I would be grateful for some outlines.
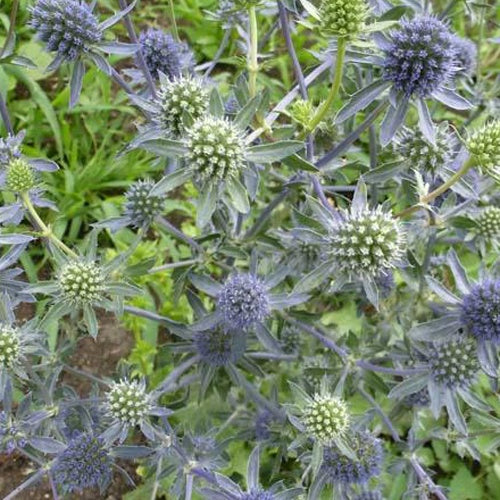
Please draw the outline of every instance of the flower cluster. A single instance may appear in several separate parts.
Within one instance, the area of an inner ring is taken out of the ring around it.
[[[477,164],[485,169],[489,175],[496,179],[500,179],[500,120],[496,120],[483,126],[482,128],[472,133],[466,141],[466,146],[468,150]]]
[[[20,333],[18,329],[11,326],[0,324],[0,367],[11,368],[18,362],[21,353],[21,343],[19,337]]]
[[[477,225],[477,233],[486,239],[491,241],[500,239],[500,208],[495,206],[488,206],[481,210],[474,219]]]
[[[146,392],[144,383],[134,380],[132,381],[124,379],[118,382],[112,384],[106,396],[107,406],[109,414],[115,420],[132,427],[138,425],[147,415],[152,408],[152,404],[148,395]]]
[[[163,196],[150,194],[155,182],[149,180],[140,180],[135,183],[129,188],[125,194],[125,199],[124,214],[131,222],[136,227],[141,227],[150,223],[156,216],[161,214],[165,201]]]
[[[104,288],[104,284],[105,278],[102,270],[95,262],[76,261],[72,262],[68,262],[61,270],[58,277],[58,282],[61,293],[65,300],[71,303],[82,305],[89,304],[101,299]]]
[[[195,121],[187,132],[187,146],[188,152],[186,160],[189,168],[193,171],[196,180],[202,183],[222,181],[239,174],[244,167],[244,152],[245,148],[241,133],[232,123],[224,119],[207,116]]]
[[[319,8],[321,23],[321,29],[326,36],[333,36],[345,38],[354,38],[362,32],[368,12],[368,6],[366,0],[322,0]]]

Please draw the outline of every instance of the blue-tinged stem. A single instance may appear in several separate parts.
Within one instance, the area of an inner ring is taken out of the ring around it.
[[[446,496],[441,490],[434,482],[427,472],[425,471],[416,458],[411,458],[410,462],[416,474],[418,479],[421,484],[427,486],[434,495],[440,500],[447,500]]]
[[[25,481],[17,487],[6,496],[5,496],[3,500],[12,500],[23,491],[30,486],[41,479],[46,473],[46,470],[40,468],[38,471]]]
[[[8,134],[10,135],[14,135],[14,132],[12,124],[8,110],[4,99],[0,91],[0,114]]]

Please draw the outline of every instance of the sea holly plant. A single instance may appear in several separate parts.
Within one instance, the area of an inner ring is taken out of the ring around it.
[[[25,495],[55,498],[168,498],[230,500],[461,498],[497,498],[495,459],[499,449],[500,409],[497,396],[500,340],[500,200],[498,193],[500,150],[497,24],[490,3],[468,2],[464,10],[451,2],[347,0],[165,2],[161,15],[149,2],[61,0],[10,1],[2,32],[0,114],[0,452],[1,494],[8,500]]]

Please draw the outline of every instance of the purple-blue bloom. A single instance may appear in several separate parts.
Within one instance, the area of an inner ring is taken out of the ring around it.
[[[451,79],[457,70],[456,59],[456,50],[453,36],[446,25],[435,17],[426,15],[407,21],[402,21],[400,29],[392,32],[390,46],[385,50],[384,73],[384,79],[392,82],[395,88],[408,96],[415,94],[423,98],[428,97]]]

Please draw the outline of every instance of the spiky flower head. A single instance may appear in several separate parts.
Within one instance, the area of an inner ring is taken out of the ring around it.
[[[239,500],[273,500],[275,499],[275,495],[269,491],[264,490],[259,488],[254,488],[249,492],[243,493],[243,495],[239,497]]]
[[[428,97],[448,81],[456,73],[456,51],[453,41],[453,36],[446,25],[436,18],[428,15],[423,15],[408,21],[403,19],[400,28],[392,33],[390,46],[384,49],[385,54],[384,67],[384,78],[392,82],[395,88],[408,96],[415,95],[424,98]]]
[[[368,5],[366,0],[322,0],[319,8],[319,12],[321,21],[321,29],[326,36],[346,38],[351,39],[360,34],[363,30],[368,13]]]
[[[270,310],[269,297],[268,292],[263,282],[257,277],[249,273],[234,274],[226,280],[221,291],[217,297],[217,309],[221,314],[225,323],[229,326],[238,329],[244,329],[249,327],[255,323],[264,320],[269,314]]]
[[[488,174],[500,182],[500,120],[496,120],[485,125],[480,129],[471,134],[466,141],[466,146],[473,159],[479,166],[484,168]]]
[[[230,363],[234,363],[242,357],[245,351],[246,345],[245,335],[239,334],[233,331],[222,328],[216,328],[206,331],[198,332],[194,339],[194,345],[197,352],[203,361],[208,364],[215,367],[224,366]]]
[[[271,412],[265,409],[258,411],[255,421],[255,439],[258,441],[264,441],[268,440],[271,436],[271,426],[275,418]]]
[[[156,118],[160,124],[164,127],[167,132],[175,136],[181,135],[184,131],[183,117],[188,114],[193,120],[197,120],[204,116],[208,108],[209,94],[206,86],[201,79],[188,76],[181,76],[170,80],[162,80],[158,95],[161,111]]]
[[[20,331],[16,328],[5,324],[0,324],[0,369],[3,368],[9,369],[18,363],[21,353]]]
[[[460,335],[456,336],[443,342],[434,344],[429,353],[429,362],[433,379],[439,384],[450,388],[465,387],[469,386],[473,380],[479,368],[476,350],[476,346],[473,340],[469,338],[465,338]]]
[[[310,123],[313,118],[315,113],[315,109],[312,101],[308,100],[300,99],[296,99],[289,108],[289,112],[292,120],[299,124],[302,128],[307,129]]]
[[[24,448],[27,444],[27,440],[24,434],[19,427],[5,411],[0,411],[0,450],[10,454],[17,448]]]
[[[38,0],[35,6],[31,8],[31,27],[37,31],[38,37],[41,41],[46,42],[47,51],[56,52],[61,58],[73,61],[83,52],[87,51],[90,46],[101,41],[103,35],[97,18],[90,7],[86,3],[75,0]]]
[[[290,260],[293,261],[293,267],[296,271],[305,273],[309,272],[316,267],[322,255],[322,253],[320,245],[294,238],[292,242],[292,246],[290,254]]]
[[[18,158],[11,161],[8,166],[6,172],[6,188],[11,191],[18,193],[23,193],[27,192],[35,186],[35,174],[33,169],[29,163],[22,159]]]
[[[419,129],[413,130],[405,128],[396,136],[394,143],[394,149],[413,170],[417,170],[420,173],[429,173],[434,174],[440,169],[449,165],[453,158],[455,147],[457,142],[453,135],[447,131],[447,127],[436,127],[435,144],[430,144]]]
[[[375,278],[381,274],[393,268],[404,255],[406,248],[406,239],[401,227],[397,220],[379,206],[375,209],[368,209],[344,211],[342,218],[334,222],[334,226],[330,236],[330,244],[329,253],[333,257],[338,268],[345,273],[363,277]]]
[[[458,74],[467,75],[473,74],[476,68],[477,62],[477,48],[475,43],[468,39],[453,35],[453,42],[456,53],[456,64],[458,68]]]
[[[207,116],[195,121],[187,133],[187,146],[188,150],[187,159],[189,167],[194,173],[196,180],[203,183],[221,181],[238,175],[244,167],[244,157],[245,147],[241,133],[231,122],[225,119]]]
[[[301,420],[308,434],[324,444],[332,443],[335,439],[343,435],[347,430],[349,426],[350,418],[346,403],[339,398],[328,394],[315,394],[311,402],[304,407]]]
[[[479,340],[483,340],[492,341],[496,343],[500,342],[500,280],[487,279],[473,287],[470,293],[466,295],[463,299],[461,307],[461,320],[471,334]]]
[[[186,43],[177,41],[169,34],[157,29],[149,29],[139,34],[139,44],[146,63],[153,77],[158,79],[158,73],[160,72],[166,75],[170,80],[181,76],[182,74],[191,72],[194,66],[194,57],[192,51]]]
[[[91,433],[81,433],[72,439],[68,444],[67,448],[58,455],[51,470],[54,481],[66,492],[80,492],[87,488],[99,487],[102,489],[110,482],[112,475],[112,459],[102,440],[98,437],[93,436]]]
[[[21,131],[16,135],[9,135],[4,138],[0,138],[0,167],[6,167],[12,160],[21,156],[21,144],[25,136],[25,132]]]
[[[500,207],[493,206],[489,206],[482,209],[475,218],[477,226],[476,232],[482,237],[490,241],[500,239]]]
[[[369,479],[380,474],[384,456],[381,441],[367,432],[357,432],[349,436],[349,444],[356,457],[355,460],[347,456],[339,449],[334,445],[331,447],[325,448],[323,458],[322,469],[327,475],[329,482],[347,484],[363,484],[369,481]]]
[[[300,330],[294,326],[288,325],[283,330],[280,337],[281,345],[283,352],[290,354],[297,353],[302,345],[302,335]]]
[[[141,227],[152,222],[153,219],[163,211],[165,200],[163,196],[150,194],[155,183],[150,180],[139,180],[130,186],[125,195],[125,214],[132,222],[137,227]]]
[[[105,279],[102,269],[94,262],[80,261],[76,260],[66,263],[63,267],[58,278],[58,284],[63,297],[67,301],[80,305],[90,304],[102,298],[102,293],[104,289]]]
[[[144,382],[135,380],[123,380],[112,384],[106,396],[107,401],[108,411],[111,417],[124,424],[132,426],[136,426],[145,418],[152,407],[149,395],[147,394]]]

